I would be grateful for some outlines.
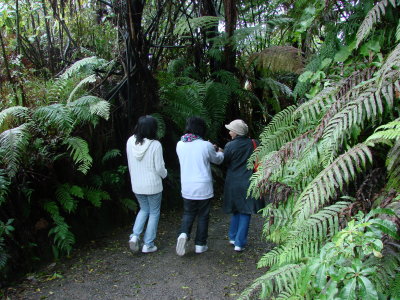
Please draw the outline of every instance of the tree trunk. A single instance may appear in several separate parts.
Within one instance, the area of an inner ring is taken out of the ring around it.
[[[238,16],[238,12],[236,6],[236,0],[223,0],[224,4],[225,20],[225,31],[227,35],[229,41],[224,50],[225,57],[225,61],[224,65],[225,69],[231,72],[235,72],[236,59],[236,55],[234,47],[231,40],[235,30]]]

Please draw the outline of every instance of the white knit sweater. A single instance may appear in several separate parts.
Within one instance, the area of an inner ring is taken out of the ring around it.
[[[159,141],[145,139],[142,145],[136,143],[136,138],[133,134],[128,140],[126,149],[127,153],[128,164],[131,180],[132,189],[134,193],[148,195],[160,193],[163,190],[162,179],[167,176],[167,172],[163,158],[162,146]]]
[[[216,152],[213,145],[210,142],[200,139],[189,142],[178,141],[176,149],[180,163],[181,183],[181,189],[182,197],[189,200],[204,200],[212,198],[214,196],[211,169],[211,163],[220,164],[223,162],[224,156],[222,152]]]

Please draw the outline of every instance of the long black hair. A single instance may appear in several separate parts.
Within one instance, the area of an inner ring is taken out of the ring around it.
[[[203,138],[204,138],[205,134],[206,134],[207,128],[205,121],[201,118],[200,117],[192,116],[193,117],[189,117],[186,121],[185,133],[191,133],[199,136]]]
[[[155,140],[157,137],[157,120],[153,117],[149,115],[147,115],[139,118],[134,130],[134,134],[136,137],[136,144],[143,144],[145,138],[152,140]]]

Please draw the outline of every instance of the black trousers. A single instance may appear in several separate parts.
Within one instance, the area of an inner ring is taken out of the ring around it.
[[[180,231],[180,233],[186,233],[190,239],[191,230],[196,217],[197,215],[197,227],[195,241],[195,245],[207,245],[208,231],[209,215],[210,209],[211,199],[203,200],[192,200],[184,199],[184,211]]]

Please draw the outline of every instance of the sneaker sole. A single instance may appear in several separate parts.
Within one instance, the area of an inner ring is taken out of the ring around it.
[[[177,255],[181,256],[185,255],[186,251],[186,246],[187,238],[185,237],[180,237],[177,242],[176,251]]]
[[[199,251],[200,250],[195,250],[196,255],[197,254],[200,254],[205,252],[208,251],[208,247],[204,249]]]
[[[134,252],[138,252],[139,248],[139,244],[138,242],[134,242],[130,241],[129,243],[130,249]]]

